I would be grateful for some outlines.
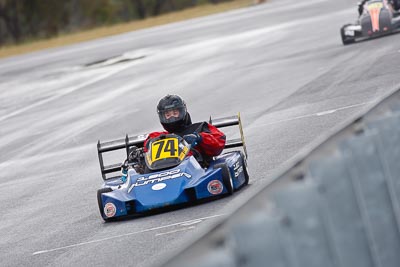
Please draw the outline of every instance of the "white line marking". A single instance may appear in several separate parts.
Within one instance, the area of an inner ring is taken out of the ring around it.
[[[299,119],[307,118],[310,117],[327,115],[343,110],[353,108],[360,106],[366,105],[368,104],[375,103],[375,101],[369,101],[371,102],[366,102],[358,104],[352,105],[347,106],[335,109],[319,112],[305,115],[294,117],[277,121],[269,123],[261,124],[260,124],[256,127],[270,125],[286,122],[287,122]]]
[[[188,226],[199,223],[202,221],[198,219],[196,220],[194,220],[182,223],[181,225],[184,226]]]
[[[92,241],[83,242],[66,246],[51,249],[38,251],[32,253],[32,255],[36,255],[43,254],[60,250],[86,245],[106,241],[113,239],[125,237],[142,233],[153,231],[170,227],[180,225],[184,225],[191,222],[200,220],[201,221],[218,217],[226,215],[224,214],[217,214],[219,215],[215,215],[196,219],[182,222],[175,223],[168,225],[151,228],[140,231],[123,234],[109,237],[101,239],[92,240]]]
[[[170,232],[159,233],[154,236],[160,236],[169,234],[173,234],[173,233],[185,231],[194,229],[195,227],[196,226],[192,226],[188,227],[175,230],[169,231]]]
[[[317,113],[314,115],[318,116],[322,116],[334,113],[338,110],[336,109],[332,110],[330,110],[322,112]]]

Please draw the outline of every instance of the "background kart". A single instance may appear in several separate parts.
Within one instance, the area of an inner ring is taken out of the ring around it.
[[[340,32],[343,44],[345,45],[353,43],[357,41],[381,36],[394,33],[399,31],[400,27],[400,18],[399,13],[394,11],[390,5],[388,4],[387,0],[373,0],[367,1],[364,5],[363,12],[359,18],[356,24],[347,24],[343,26],[340,30]]]
[[[105,166],[103,153],[125,149],[127,159],[133,150],[142,150],[146,135],[135,136],[103,143],[99,141],[97,147],[101,171],[104,182],[102,188],[97,191],[98,204],[101,216],[106,222],[117,218],[140,214],[173,206],[195,203],[201,200],[211,199],[225,195],[229,195],[249,182],[247,167],[247,155],[240,118],[240,115],[209,121],[218,128],[239,125],[240,138],[227,140],[223,153],[219,156],[212,159],[207,166],[201,166],[195,156],[186,156],[186,149],[190,149],[183,139],[174,135],[167,135],[164,140],[179,140],[179,155],[183,155],[179,164],[170,168],[164,168],[144,174],[137,173],[133,168],[128,169],[126,177],[121,174],[121,163]],[[145,154],[147,167],[151,161],[147,160],[148,154]],[[166,146],[165,151],[170,151],[171,146]],[[238,150],[231,150],[234,148],[242,148]]]

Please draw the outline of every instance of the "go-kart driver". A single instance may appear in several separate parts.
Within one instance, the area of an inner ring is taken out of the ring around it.
[[[400,0],[388,0],[388,4],[392,7],[393,11],[398,12],[400,9]],[[358,8],[359,16],[361,16],[362,15],[364,10],[364,6],[366,2],[371,1],[369,0],[363,0],[359,2],[358,3]]]
[[[191,147],[200,154],[202,161],[199,163],[206,167],[208,161],[222,152],[225,146],[226,140],[225,134],[209,123],[205,122],[192,123],[190,115],[187,111],[186,104],[180,96],[176,95],[168,95],[159,100],[157,107],[157,112],[159,116],[159,120],[165,131],[150,133],[144,143],[144,152],[147,152],[148,141],[161,135],[173,133],[182,137]],[[129,163],[133,163],[134,169],[139,173],[147,173],[148,171],[144,164],[142,150],[138,149],[128,157],[121,166],[123,175],[126,179],[127,170],[129,167]]]
[[[359,1],[358,4],[358,11],[360,17],[362,15],[364,10],[364,6],[367,1],[370,1],[368,0],[361,0],[363,1]]]
[[[190,115],[187,111],[186,104],[180,96],[176,95],[168,95],[159,100],[157,107],[157,111],[161,125],[166,130],[161,132],[153,132],[149,134],[144,144],[145,153],[148,140],[159,136],[165,134],[173,133],[182,137],[187,143],[191,144],[191,147],[196,149],[206,161],[211,158],[220,154],[223,150],[225,146],[226,138],[225,134],[223,133],[214,126],[206,122],[192,123]]]

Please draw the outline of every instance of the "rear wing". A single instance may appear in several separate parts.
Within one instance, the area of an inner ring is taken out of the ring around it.
[[[145,135],[130,136],[126,135],[125,139],[119,139],[110,141],[102,142],[98,141],[97,146],[98,155],[101,172],[103,180],[108,180],[121,176],[115,173],[120,171],[122,162],[117,163],[109,165],[104,165],[104,160],[103,153],[124,149],[126,153],[126,159],[129,155],[129,151],[131,147],[135,146],[139,148],[142,148],[147,137],[147,134]],[[239,112],[238,115],[216,119],[212,119],[210,118],[209,123],[213,125],[218,128],[222,128],[227,127],[238,125],[240,133],[240,138],[236,139],[227,140],[226,144],[224,149],[227,149],[239,147],[243,147],[244,152],[247,159],[247,152],[245,144],[241,121]],[[110,174],[115,174],[111,176]]]
[[[240,134],[240,138],[227,140],[225,145],[225,149],[240,147],[243,147],[244,153],[247,159],[247,151],[245,143],[242,125],[240,116],[239,112],[238,115],[216,119],[213,119],[210,117],[209,123],[213,125],[218,128],[222,128],[227,127],[238,125]]]
[[[121,170],[121,166],[122,162],[117,163],[109,165],[104,165],[104,160],[103,153],[124,149],[125,149],[126,153],[126,159],[129,155],[129,149],[134,146],[136,146],[140,148],[143,147],[145,141],[148,135],[144,135],[130,136],[126,135],[125,139],[120,139],[111,141],[103,142],[98,141],[97,146],[98,155],[100,166],[102,176],[103,180],[111,179],[116,177],[115,175],[111,177],[107,177],[107,174],[118,172]]]

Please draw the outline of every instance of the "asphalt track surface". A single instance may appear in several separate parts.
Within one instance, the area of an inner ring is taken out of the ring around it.
[[[354,21],[356,16],[355,2],[344,0],[311,0],[307,1],[275,0],[266,4],[80,44],[0,60],[0,201],[1,208],[0,227],[0,266],[156,266],[195,236],[202,232],[261,187],[292,157],[308,144],[371,105],[390,90],[400,84],[400,34],[342,47],[338,29],[344,24]],[[194,121],[233,115],[241,111],[249,156],[250,185],[232,196],[201,205],[114,223],[104,223],[99,214],[95,192],[102,184],[96,151],[96,140],[110,140],[124,137],[126,133],[139,134],[160,129],[155,109],[158,99],[168,93],[176,93],[184,98]]]

